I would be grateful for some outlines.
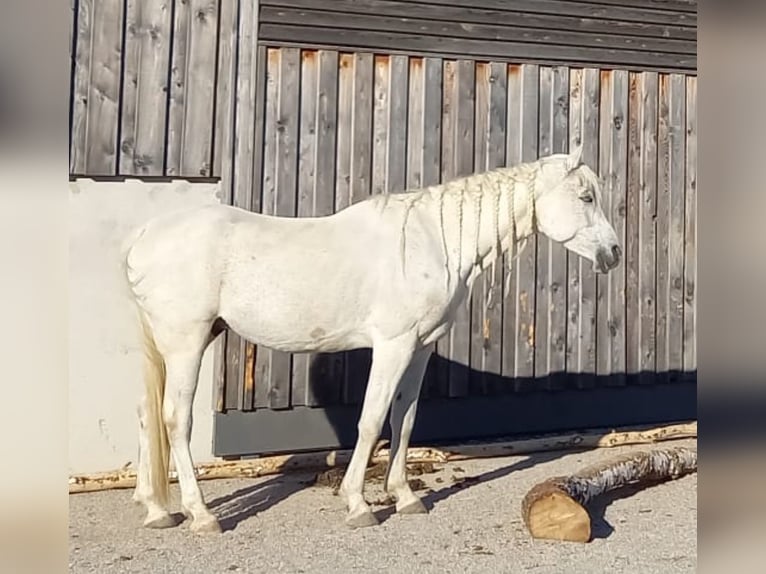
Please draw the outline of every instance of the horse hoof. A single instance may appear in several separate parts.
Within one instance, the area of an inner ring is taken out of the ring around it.
[[[417,499],[413,501],[406,504],[401,507],[397,507],[397,512],[400,514],[427,514],[428,510],[422,502],[421,500]]]
[[[220,524],[214,516],[210,516],[197,519],[192,521],[190,528],[191,531],[199,533],[207,533],[220,534],[222,531]]]
[[[148,517],[144,522],[144,527],[154,529],[161,529],[170,528],[176,526],[176,522],[170,514],[164,514],[153,517]]]
[[[373,513],[368,509],[354,515],[349,515],[345,521],[347,526],[353,529],[369,527],[378,525],[379,522]]]

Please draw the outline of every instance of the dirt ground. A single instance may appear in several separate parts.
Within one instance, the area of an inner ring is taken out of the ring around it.
[[[534,483],[555,475],[565,474],[620,453],[652,448],[648,445],[581,452],[551,453],[439,464],[412,479],[423,480],[415,485],[430,511],[428,515],[397,516],[381,491],[380,480],[373,476],[365,494],[381,521],[380,526],[351,531],[343,523],[345,511],[341,497],[333,495],[332,480],[316,482],[315,472],[249,479],[206,481],[200,483],[211,509],[221,520],[223,535],[195,535],[188,530],[188,521],[166,531],[142,529],[143,510],[130,502],[131,490],[70,495],[70,573],[243,573],[280,572],[299,573],[386,572],[427,574],[433,572],[591,574],[692,573],[697,569],[697,474],[646,488],[619,492],[591,505],[594,539],[587,544],[532,540],[521,521],[520,506],[524,494]],[[695,439],[664,444],[696,446]],[[177,485],[173,485],[174,503],[178,508]]]

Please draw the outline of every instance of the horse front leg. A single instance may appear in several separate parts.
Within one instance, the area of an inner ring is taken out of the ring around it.
[[[353,528],[377,525],[378,521],[365,501],[363,495],[365,470],[375,444],[379,436],[395,391],[414,354],[415,348],[415,337],[404,337],[391,341],[381,343],[373,347],[372,365],[358,426],[358,438],[351,459],[340,488],[340,492],[345,498],[348,509],[346,524]]]
[[[392,435],[391,444],[391,454],[384,484],[384,489],[396,498],[396,511],[403,514],[425,514],[427,510],[421,501],[412,491],[407,480],[406,469],[406,456],[415,419],[420,391],[430,355],[430,350],[424,349],[416,353],[409,367],[402,378],[391,408],[390,422]]]

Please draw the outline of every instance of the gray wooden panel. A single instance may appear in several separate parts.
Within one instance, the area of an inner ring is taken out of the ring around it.
[[[502,314],[503,262],[501,258],[496,264],[494,281],[490,270],[485,271],[476,281],[473,292],[471,326],[471,384],[472,394],[496,393],[504,390],[492,384],[496,378],[489,375],[501,374],[503,345]],[[478,63],[476,69],[475,171],[486,171],[505,165],[505,155],[507,115],[507,65],[500,63]],[[491,308],[485,303],[492,289],[494,290]],[[489,205],[485,204],[482,211],[489,209]]]
[[[116,174],[118,163],[118,132],[119,120],[123,14],[123,0],[80,0],[78,4],[77,30],[75,43],[70,162],[70,173],[105,176]]]
[[[368,53],[358,53],[353,55],[353,89],[352,118],[350,151],[351,155],[350,168],[349,202],[354,203],[369,196],[371,192],[372,170],[372,146],[371,135],[373,123],[374,61],[373,55]],[[371,353],[366,350],[357,350],[345,354],[343,401],[348,404],[356,404],[362,401],[371,363]]]
[[[697,93],[697,77],[687,77],[686,82],[686,167],[685,236],[684,293],[683,326],[683,370],[686,374],[697,370],[697,341],[696,337],[697,315],[696,293],[697,275]]]
[[[641,173],[641,118],[642,112],[641,73],[631,72],[629,76],[628,128],[628,155],[626,216],[625,227],[624,264],[626,268],[625,291],[626,356],[625,361],[626,373],[633,377],[639,373],[640,309],[639,287],[640,283],[640,231]]]
[[[639,295],[639,315],[638,368],[642,375],[638,382],[652,383],[655,379],[654,373],[656,366],[656,336],[657,300],[656,296],[657,226],[657,179],[658,157],[657,135],[658,125],[658,74],[653,72],[641,73],[641,175],[640,179],[641,199],[639,209],[640,276]]]
[[[386,192],[387,166],[387,157],[389,130],[390,80],[390,57],[386,55],[374,55],[374,86],[372,144],[372,173],[371,188],[373,194],[381,194]]]
[[[671,323],[675,323],[674,294],[676,287],[672,284],[676,276],[677,255],[674,236],[678,225],[674,220],[677,209],[674,205],[675,196],[678,192],[678,178],[676,171],[684,167],[672,164],[678,157],[678,136],[673,133],[679,120],[679,106],[685,102],[679,101],[675,83],[671,75],[664,74],[659,76],[658,157],[657,211],[657,285],[656,290],[657,306],[656,367],[659,382],[668,382],[671,369],[675,368],[673,361],[677,352],[674,348],[680,343],[675,340],[675,333]]]
[[[422,61],[423,75],[422,108],[423,122],[421,180],[423,188],[441,182],[442,160],[442,84],[444,69],[443,62],[437,58],[425,57]],[[439,342],[432,345],[431,362],[423,386],[425,396],[439,396],[446,377],[440,380],[440,369],[436,368],[438,361]],[[443,391],[440,396],[446,396]],[[414,57],[410,61],[416,61]]]
[[[277,129],[276,152],[276,195],[272,198],[264,197],[264,212],[280,216],[295,217],[296,207],[298,160],[298,142],[300,119],[300,90],[295,88],[300,85],[300,50],[295,48],[285,48],[280,51],[279,76],[280,87],[278,109],[279,117]],[[290,399],[292,364],[292,354],[270,350],[269,387],[269,408],[290,408]]]
[[[215,126],[213,144],[213,158],[212,175],[220,178],[225,203],[231,203],[233,195],[232,184],[234,121],[236,106],[238,72],[236,54],[238,39],[237,0],[221,0],[219,17],[220,35],[218,45],[218,66],[216,82]]]
[[[480,8],[519,12],[532,12],[542,14],[564,14],[586,18],[593,18],[612,19],[625,21],[648,22],[671,24],[696,25],[697,20],[696,11],[686,11],[681,12],[661,10],[648,10],[631,6],[621,2],[608,6],[598,0],[587,1],[569,0],[514,0],[510,2],[506,0],[449,0],[450,5],[468,8]],[[415,0],[419,3],[442,6],[445,0]],[[411,0],[400,0],[407,3]]]
[[[314,215],[315,189],[314,183],[317,175],[316,159],[317,149],[317,118],[319,65],[317,52],[310,50],[304,50],[301,56],[300,111],[297,217],[309,217]],[[293,355],[292,370],[292,395],[291,406],[301,406],[307,404],[307,397],[311,387],[309,376],[309,371],[313,353],[297,353]]]
[[[569,253],[567,307],[568,320],[567,333],[567,372],[571,375],[567,378],[579,388],[591,388],[595,385],[596,341],[596,279],[590,261]],[[583,145],[583,161],[593,168],[597,168],[599,143],[598,139],[599,91],[600,79],[599,70],[592,68],[570,70],[569,127],[570,149],[578,145]]]
[[[491,24],[545,30],[575,30],[592,35],[618,35],[690,40],[696,41],[696,29],[691,26],[677,25],[676,21],[663,24],[651,24],[642,20],[634,21],[588,18],[568,15],[562,11],[547,14],[543,13],[481,8],[474,5],[462,6],[441,2],[437,8],[422,2],[406,2],[386,0],[334,0],[331,5],[323,5],[321,9],[333,11],[339,19],[334,25],[339,26],[347,14],[385,15],[394,17],[442,22],[457,22],[465,25],[466,30],[474,30],[473,24]],[[273,6],[280,8],[295,8],[312,9],[317,7],[316,0],[269,0],[261,2],[265,14]],[[502,8],[516,9],[516,5],[508,4]],[[623,4],[623,0],[616,0],[618,4]],[[289,12],[282,10],[286,17]]]
[[[457,175],[455,144],[455,137],[458,101],[457,96],[457,62],[453,60],[442,60],[442,90],[440,97],[441,128],[440,182],[445,183],[455,179]],[[429,386],[429,395],[445,397],[449,395],[449,363],[451,340],[451,332],[436,342],[434,350],[435,362],[437,367],[433,372],[432,382]]]
[[[277,49],[266,49],[265,82],[263,161],[261,184],[261,196],[260,211],[271,214],[277,191],[277,181],[278,147],[277,143],[280,114],[279,106],[281,50]],[[254,407],[259,408],[268,407],[270,403],[271,367],[271,351],[265,349],[264,352],[257,352],[255,366],[255,384]],[[297,122],[297,117],[292,119]]]
[[[171,12],[168,6],[149,0],[127,0],[124,73],[121,126],[121,138],[120,173],[125,174],[152,176],[164,175],[166,144],[166,119],[168,107],[168,71],[170,63],[171,35]]]
[[[670,171],[668,183],[669,198],[668,279],[669,298],[667,328],[668,352],[668,369],[676,377],[683,368],[684,277],[685,191],[686,97],[686,81],[684,76],[679,74],[671,74],[669,78],[670,101],[669,132],[669,165]]]
[[[340,13],[339,18],[351,14],[365,14],[390,16],[402,18],[473,24],[503,24],[507,26],[534,28],[545,30],[579,30],[592,34],[601,34],[696,40],[695,26],[673,18],[657,25],[639,17],[637,21],[609,18],[595,18],[569,14],[562,9],[542,14],[535,10],[528,12],[522,10],[518,3],[506,3],[496,9],[479,6],[474,3],[468,5],[440,2],[438,9],[423,1],[409,2],[382,0],[333,0],[332,11]],[[262,3],[265,12],[267,7],[312,9],[316,7],[315,0],[268,0]],[[671,7],[673,11],[696,13],[696,1],[692,9],[683,9],[679,7]],[[623,7],[630,4],[621,0],[614,0]],[[335,25],[342,25],[343,20],[339,20]],[[644,3],[638,8],[647,8]]]
[[[455,95],[452,110],[454,117],[453,148],[455,167],[455,176],[460,177],[472,174],[474,170],[474,128],[475,106],[475,64],[469,60],[457,60],[456,65],[455,81],[453,87]],[[460,305],[456,311],[454,325],[449,334],[449,356],[450,362],[449,385],[449,397],[465,396],[468,392],[470,356],[471,312],[470,305]]]
[[[611,211],[608,215],[624,251],[626,247],[626,193],[627,171],[628,113],[629,80],[627,70],[615,70],[613,77],[612,130],[608,177],[608,184],[605,190],[610,196]],[[623,262],[621,266],[608,274],[609,296],[609,315],[608,322],[611,350],[611,376],[608,382],[622,385],[626,384],[626,319],[625,296],[626,266]]]
[[[175,4],[175,20],[173,28],[173,50],[172,54],[166,171],[167,175],[198,176],[209,177],[212,172],[212,152],[214,109],[216,86],[216,49],[218,41],[218,3],[213,0],[189,0]]]
[[[602,182],[602,209],[607,217],[612,211],[612,196],[610,192],[609,173],[609,160],[611,147],[613,120],[614,79],[613,72],[600,70],[600,90],[599,151],[598,172]],[[609,334],[609,277],[600,273],[597,277],[597,291],[596,296],[597,314],[597,375],[602,376],[611,374],[611,338]]]
[[[542,29],[522,26],[510,26],[505,23],[502,14],[496,22],[467,25],[461,21],[450,21],[391,16],[379,14],[361,14],[350,12],[341,15],[321,9],[295,9],[273,8],[267,6],[262,9],[261,21],[267,24],[287,24],[305,29],[316,27],[345,30],[348,35],[372,32],[387,33],[390,39],[390,47],[394,47],[399,34],[416,35],[440,39],[432,41],[435,46],[444,44],[445,40],[482,38],[489,42],[509,42],[522,43],[533,42],[542,47],[565,46],[577,49],[610,49],[616,54],[627,50],[638,57],[647,52],[678,54],[696,57],[696,41],[653,37],[615,35],[612,30],[599,33],[592,31],[581,32],[576,27],[557,29],[549,25]]]
[[[566,249],[545,237],[540,236],[538,240],[537,265],[537,282],[535,340],[535,377],[546,377],[545,387],[549,389],[559,389],[564,387],[566,366],[566,322],[567,270],[568,266]],[[568,102],[568,69],[560,67],[540,69],[540,120],[539,155],[543,156],[567,151]]]
[[[535,308],[536,290],[535,286],[537,239],[531,236],[522,252],[513,251],[516,258],[506,273],[511,273],[510,291],[504,303],[504,338],[503,367],[503,375],[515,378],[514,385],[516,391],[534,390],[535,334]],[[537,159],[539,131],[538,125],[539,83],[540,74],[538,65],[510,65],[508,69],[508,98],[506,160],[508,166]]]
[[[381,51],[414,55],[436,55],[448,57],[486,59],[505,61],[547,62],[573,65],[580,64],[601,65],[611,67],[669,70],[697,70],[696,54],[684,54],[647,51],[633,51],[605,48],[488,40],[481,39],[453,38],[406,33],[394,33],[379,31],[337,29],[270,23],[263,23],[260,30],[263,43],[270,45],[285,45]]]
[[[307,52],[302,53],[301,88],[301,112],[298,195],[298,217],[329,215],[334,210],[335,146],[338,94],[338,53],[333,51]],[[293,355],[292,376],[292,396],[291,405],[326,405],[336,403],[340,395],[341,355],[332,355],[305,353]]]
[[[407,117],[408,124],[406,131],[407,141],[406,189],[410,190],[423,188],[424,138],[424,110],[425,102],[424,98],[425,90],[424,82],[425,78],[424,62],[422,58],[413,57],[409,59],[409,67]]]
[[[335,195],[335,210],[339,211],[351,204],[351,156],[353,147],[353,109],[354,87],[354,55],[349,53],[342,53],[339,57],[338,83],[337,139],[336,166]]]
[[[407,119],[409,60],[408,56],[394,55],[389,58],[389,80],[388,134],[386,157],[386,192],[391,193],[404,191],[406,187]]]

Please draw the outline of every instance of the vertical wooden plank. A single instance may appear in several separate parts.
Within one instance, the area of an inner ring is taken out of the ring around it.
[[[501,258],[496,264],[497,269],[494,279],[488,270],[479,280],[475,288],[472,315],[472,354],[471,358],[472,372],[480,371],[482,374],[479,381],[471,381],[474,389],[478,383],[478,391],[485,393],[497,393],[503,391],[503,387],[492,384],[502,372],[503,328],[502,292],[503,262]],[[476,170],[490,170],[505,165],[507,112],[507,64],[493,62],[482,66],[477,65],[476,116],[476,149],[475,154]],[[491,307],[487,307],[485,303],[491,289],[495,289]]]
[[[372,146],[372,172],[371,189],[373,194],[380,194],[386,192],[387,161],[389,128],[389,120],[390,76],[389,72],[390,62],[390,55],[374,55],[374,86]]]
[[[371,195],[372,159],[373,98],[374,82],[374,62],[373,55],[369,53],[356,53],[353,57],[352,124],[351,129],[349,202],[354,203]],[[343,395],[343,401],[348,404],[359,404],[364,396],[371,361],[371,353],[367,350],[357,350],[345,354],[345,371]]]
[[[300,65],[301,51],[297,48],[282,48],[279,71],[279,92],[276,161],[276,194],[271,205],[267,207],[267,212],[280,216],[294,217],[296,213],[296,202],[298,159],[298,140],[300,120]],[[270,351],[269,408],[274,409],[290,408],[292,357],[290,353]]]
[[[609,183],[605,191],[610,195],[611,203],[610,221],[624,250],[626,246],[626,205],[628,133],[627,125],[628,117],[628,98],[629,94],[628,71],[617,69],[614,73],[612,120],[612,139],[609,159],[610,163],[608,179]],[[611,351],[611,382],[616,385],[626,385],[626,333],[625,324],[626,318],[625,295],[626,273],[627,266],[623,264],[608,274],[608,281],[610,293],[609,308],[609,328]]]
[[[339,211],[351,204],[351,163],[353,118],[354,80],[354,55],[347,53],[341,53],[339,59],[338,84],[337,141],[336,168],[335,211]]]
[[[426,187],[439,183],[441,175],[442,104],[442,91],[443,61],[437,58],[427,57],[422,60],[422,71],[423,79],[419,105],[422,110],[422,152],[420,180],[420,187]],[[439,395],[440,384],[438,367],[440,360],[437,352],[439,342],[431,346],[432,353],[428,370],[425,378],[423,395],[431,397]]]
[[[277,170],[278,158],[277,154],[278,146],[279,107],[281,50],[273,48],[266,48],[265,72],[266,78],[265,83],[263,161],[261,184],[261,192],[262,198],[259,211],[270,214],[277,191]],[[255,369],[255,377],[256,381],[254,399],[256,408],[270,407],[271,371],[271,351],[265,350],[256,354]],[[243,126],[237,130],[248,128]]]
[[[102,175],[115,175],[118,170],[118,137],[120,106],[121,66],[123,31],[123,0],[80,0],[78,4],[73,95],[70,171],[75,174]]]
[[[149,0],[127,0],[127,20],[125,46],[125,69],[123,85],[123,102],[122,107],[120,173],[147,176],[156,176],[165,174],[166,126],[168,103],[168,72],[170,64],[172,5],[168,3],[160,3]]]
[[[669,141],[670,145],[669,164],[670,169],[669,186],[669,205],[668,270],[669,299],[667,328],[668,346],[668,368],[671,382],[677,381],[683,369],[684,301],[684,250],[685,219],[686,107],[686,82],[683,74],[670,74],[670,96],[671,100]]]
[[[257,44],[257,27],[251,6],[244,6],[238,21],[237,7],[223,4],[221,18],[222,34],[226,30],[233,34],[237,30],[234,41],[222,41],[222,53],[231,60],[229,71],[222,69],[222,81],[234,88],[234,103],[230,97],[222,101],[233,108],[229,111],[221,109],[218,121],[230,121],[230,126],[216,126],[224,140],[220,144],[222,184],[233,205],[250,210],[259,210],[261,195],[254,190],[260,187],[260,174],[254,174],[254,164],[261,156],[258,128],[262,129],[263,121],[258,115],[260,99],[264,98],[265,65],[259,63]],[[227,369],[227,383],[226,396],[236,398],[238,410],[252,410],[257,386],[263,383],[256,370],[259,355],[253,345],[230,331],[227,335],[227,365],[233,363],[238,368],[232,373]],[[261,59],[265,58],[265,51],[261,50]],[[226,61],[222,60],[220,65],[225,65]],[[236,384],[237,392],[232,389]]]
[[[685,218],[684,293],[683,326],[683,369],[685,375],[695,372],[697,368],[696,339],[696,324],[697,244],[697,76],[686,77],[686,187]]]
[[[213,0],[188,0],[180,3],[175,3],[175,15],[172,56],[168,131],[167,174],[191,177],[206,177],[212,174],[212,151],[216,81],[216,50],[218,38],[218,3]]]
[[[580,388],[592,388],[595,384],[596,314],[595,301],[596,281],[591,262],[569,253],[567,302],[568,308],[567,344],[567,368],[571,385]],[[583,162],[596,171],[598,163],[599,70],[593,68],[571,69],[570,78],[569,135],[570,149],[578,145],[583,145]]]
[[[682,76],[677,74],[660,75],[659,103],[658,154],[660,161],[658,174],[657,225],[658,250],[657,255],[657,371],[661,381],[668,382],[672,372],[678,373],[682,361],[683,311],[683,202],[685,161],[683,157],[685,141],[685,87]]]
[[[566,338],[567,254],[564,247],[547,238],[540,237],[538,241],[537,264],[537,285],[535,338],[535,377],[546,379],[545,387],[552,390],[564,388],[566,367]],[[567,151],[568,131],[568,70],[564,67],[543,67],[540,76],[540,124],[539,155],[544,156]]]
[[[514,387],[516,391],[534,390],[535,333],[536,261],[537,238],[530,237],[523,251],[518,253],[512,268],[504,271],[511,274],[510,292],[504,306],[504,338],[503,375],[514,377]],[[508,166],[538,159],[538,114],[540,73],[538,65],[509,65],[508,70],[508,119],[506,157]]]
[[[406,131],[407,137],[407,145],[406,188],[410,190],[423,188],[424,137],[424,59],[412,56],[409,60],[409,98],[407,106],[407,117],[408,123]]]
[[[441,119],[440,182],[445,183],[455,179],[457,172],[455,150],[455,137],[457,110],[457,62],[453,60],[442,60],[442,67]],[[451,331],[437,342],[434,347],[432,362],[435,366],[430,384],[428,388],[428,396],[450,397],[450,387],[449,383],[450,373],[450,348],[452,335]]]
[[[221,178],[221,184],[225,202],[229,203],[233,200],[231,173],[233,165],[233,155],[234,115],[236,110],[237,84],[237,59],[235,55],[237,50],[238,38],[237,0],[220,0],[218,51],[215,104],[215,125],[213,147],[213,159],[212,176]]]
[[[188,72],[189,49],[191,41],[190,24],[191,5],[188,0],[175,3],[173,12],[171,61],[167,131],[166,171],[167,175],[177,175],[181,172],[182,156],[184,144],[184,119],[187,95],[186,83]]]
[[[372,156],[371,139],[372,117],[373,75],[373,55],[368,53],[356,53],[354,57],[354,88],[352,141],[351,184],[351,202],[368,197],[371,192],[371,176]]]
[[[638,366],[640,374],[638,381],[642,383],[653,383],[656,379],[656,257],[657,253],[656,238],[658,155],[657,139],[658,133],[658,73],[645,71],[642,75],[641,90],[641,124],[639,229],[639,287]]]
[[[409,60],[407,56],[397,55],[391,55],[389,66],[389,78],[388,135],[386,158],[386,192],[390,193],[404,191],[406,187],[407,137],[407,114],[409,71]]]
[[[314,215],[316,169],[317,139],[318,70],[318,53],[313,50],[304,50],[301,56],[300,115],[297,213],[298,217],[309,217]],[[292,406],[305,406],[310,388],[309,369],[314,354],[308,353],[297,353],[293,355],[292,370]]]
[[[475,66],[472,60],[458,60],[455,81],[456,96],[454,146],[456,177],[471,175],[474,170],[474,127],[475,105]],[[460,305],[456,313],[454,325],[450,333],[450,352],[449,397],[467,396],[469,387],[471,318],[470,305]]]
[[[598,172],[602,182],[602,209],[605,215],[610,216],[612,211],[612,204],[611,183],[609,179],[610,158],[612,145],[614,82],[614,72],[610,70],[600,70],[600,109],[599,132],[599,151]],[[610,316],[609,301],[610,303],[609,279],[608,275],[598,274],[596,299],[597,307],[597,374],[600,380],[608,379],[611,373],[612,351],[609,320]]]
[[[625,301],[626,362],[626,373],[632,382],[639,374],[640,306],[639,286],[640,282],[640,254],[639,210],[641,191],[640,187],[641,169],[641,130],[640,126],[642,110],[641,92],[642,74],[635,72],[629,72],[628,134],[628,155],[626,229],[626,242],[624,248],[624,264],[626,268]]]
[[[485,378],[483,374],[483,354],[484,346],[489,342],[489,337],[485,337],[484,318],[485,286],[485,278],[484,274],[476,278],[471,297],[470,338],[470,356],[469,387],[471,395],[486,394],[487,390],[484,386]],[[488,121],[489,111],[489,64],[485,62],[476,62],[475,67],[475,118],[474,141],[474,167],[476,172],[486,171],[488,149],[489,125]]]

